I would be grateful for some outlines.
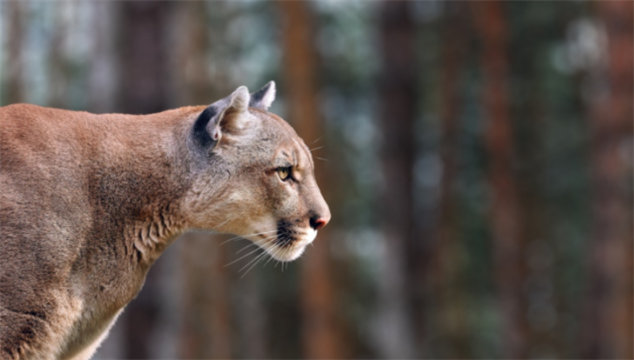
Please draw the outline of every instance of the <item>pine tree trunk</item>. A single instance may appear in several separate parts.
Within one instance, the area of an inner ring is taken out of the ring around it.
[[[467,34],[464,28],[466,4],[458,2],[449,2],[446,6],[443,23],[441,81],[441,118],[442,136],[440,146],[442,162],[442,175],[439,205],[440,215],[438,224],[435,261],[439,264],[433,277],[440,310],[435,313],[438,319],[436,330],[441,332],[440,337],[448,339],[442,355],[453,358],[469,358],[464,294],[462,289],[464,285],[461,273],[465,270],[460,255],[463,251],[458,232],[456,228],[458,224],[455,204],[458,200],[455,193],[458,150],[458,128],[459,114],[462,108],[461,92],[463,88],[463,72],[466,41],[464,41]]]
[[[506,358],[524,358],[526,354],[526,327],[522,301],[523,267],[524,260],[521,254],[523,250],[519,199],[514,169],[514,151],[511,121],[508,111],[508,59],[506,41],[507,28],[504,22],[503,4],[500,0],[473,3],[475,20],[480,34],[482,45],[481,63],[483,78],[484,105],[486,118],[485,133],[485,140],[488,156],[488,179],[492,196],[490,215],[498,298],[503,318],[501,339],[503,344],[502,356]]]
[[[590,286],[588,296],[588,307],[584,313],[586,319],[583,343],[585,347],[583,355],[592,358],[634,358],[633,341],[633,273],[632,194],[632,168],[631,147],[627,156],[627,144],[632,141],[634,44],[633,27],[633,3],[629,1],[598,1],[597,5],[600,17],[607,31],[607,69],[597,68],[590,76],[595,78],[596,92],[589,104],[590,119],[592,134],[592,174],[593,186],[592,211],[594,223],[589,257],[590,261]]]
[[[266,326],[268,318],[266,309],[263,302],[263,298],[260,285],[263,279],[259,277],[256,269],[252,269],[241,279],[238,287],[239,299],[237,303],[233,305],[239,321],[239,330],[237,336],[239,336],[238,344],[244,344],[240,357],[250,359],[265,359],[270,357],[267,355],[266,332]]]
[[[288,99],[287,103],[289,108],[288,119],[293,125],[297,133],[309,146],[323,135],[323,125],[317,101],[316,64],[313,42],[311,15],[308,3],[299,1],[284,1],[278,3],[286,25],[283,34],[283,49],[285,57],[285,73],[284,86]],[[334,288],[330,273],[329,238],[329,227],[320,230],[313,247],[309,248],[306,256],[302,258],[301,290],[303,355],[307,358],[341,358],[335,321]],[[326,169],[322,162],[315,162],[316,179],[324,196],[328,202],[328,191]]]
[[[379,300],[379,315],[381,326],[377,335],[377,344],[380,355],[387,358],[406,358],[415,356],[413,325],[410,316],[410,293],[408,289],[408,251],[413,241],[413,163],[415,158],[414,139],[414,126],[416,102],[415,28],[409,1],[391,1],[381,3],[379,20],[380,26],[379,43],[382,59],[379,88],[380,124],[383,137],[382,162],[384,181],[381,198],[381,224],[385,240],[385,253],[382,265]]]
[[[174,4],[170,2],[120,2],[118,10],[118,14],[120,23],[119,36],[125,37],[125,41],[121,41],[119,71],[122,80],[120,84],[118,95],[118,104],[125,113],[144,114],[166,110],[168,102],[169,72],[168,64],[169,48],[167,41],[169,18]]]
[[[17,1],[13,1],[0,4],[6,11],[2,13],[3,19],[7,24],[7,29],[9,33],[7,37],[7,67],[3,70],[3,74],[6,78],[3,91],[5,104],[11,104],[25,101],[23,91],[23,66],[24,58],[22,49],[23,49],[25,37],[24,34],[24,21],[26,21],[26,13],[24,9],[25,4]]]
[[[89,112],[106,113],[111,112],[114,107],[116,83],[116,76],[115,33],[115,5],[111,2],[90,2],[92,16],[94,19],[91,37],[93,44],[89,68],[88,81],[89,87],[88,102]]]
[[[183,309],[183,332],[180,338],[180,348],[179,357],[191,359],[228,359],[232,357],[232,337],[230,291],[228,280],[226,264],[229,262],[226,257],[227,246],[218,246],[222,242],[222,237],[201,233],[189,233],[176,241],[181,242],[181,254],[180,261],[182,268],[181,282],[184,288]]]

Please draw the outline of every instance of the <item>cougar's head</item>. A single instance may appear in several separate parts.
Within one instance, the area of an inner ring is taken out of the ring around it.
[[[188,199],[188,205],[195,227],[239,235],[252,241],[265,250],[277,260],[288,261],[296,259],[315,238],[318,230],[327,224],[330,218],[330,211],[321,194],[314,176],[314,163],[309,149],[290,126],[284,120],[267,111],[275,97],[275,84],[271,82],[251,95],[245,87],[240,87],[229,96],[211,105],[199,115],[190,131],[190,148],[197,158],[194,183]]]

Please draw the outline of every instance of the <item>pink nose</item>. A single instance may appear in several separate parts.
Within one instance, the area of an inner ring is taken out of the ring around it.
[[[314,229],[317,230],[325,226],[328,222],[328,220],[324,218],[319,218],[315,220],[313,220],[311,219],[312,224],[311,224]]]

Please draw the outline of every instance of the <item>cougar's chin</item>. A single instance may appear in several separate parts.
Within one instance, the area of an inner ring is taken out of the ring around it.
[[[309,244],[313,242],[318,232],[311,228],[307,229],[278,229],[276,236],[272,241],[265,242],[260,245],[270,256],[277,260],[286,262],[295,260],[301,256]]]

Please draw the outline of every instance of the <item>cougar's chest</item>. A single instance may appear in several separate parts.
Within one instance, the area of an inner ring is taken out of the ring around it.
[[[123,308],[113,312],[99,314],[95,314],[94,309],[84,308],[68,335],[65,341],[66,345],[60,357],[66,359],[71,359],[82,353],[87,349],[91,348],[95,349],[106,337],[108,332],[116,320],[123,310]]]
[[[83,277],[73,285],[82,305],[75,316],[75,320],[66,338],[66,345],[63,358],[72,358],[92,347],[96,348],[99,343],[105,338],[109,330],[125,307],[138,293],[142,287],[146,272],[127,271],[123,268],[109,276],[103,276],[95,277],[91,276]],[[93,269],[97,271],[106,271],[103,269]]]

